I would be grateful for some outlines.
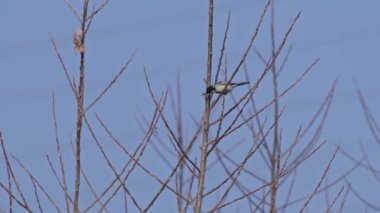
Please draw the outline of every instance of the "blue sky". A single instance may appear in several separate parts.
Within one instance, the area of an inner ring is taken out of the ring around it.
[[[144,79],[143,67],[145,66],[157,96],[170,85],[174,87],[178,74],[181,80],[184,118],[188,125],[185,135],[190,138],[194,127],[190,116],[199,117],[203,110],[203,99],[201,95],[204,90],[203,79],[205,75],[207,42],[207,1],[125,1],[111,0],[108,6],[96,17],[89,33],[87,47],[87,101],[91,100],[98,94],[129,58],[134,51],[139,50],[134,61],[114,88],[91,111],[100,115],[120,138],[133,147],[142,136],[137,124],[139,113],[151,115],[153,107]],[[379,151],[375,147],[356,96],[354,79],[362,90],[373,112],[378,116],[380,104],[378,95],[380,75],[378,69],[380,23],[379,2],[374,0],[356,1],[307,1],[296,0],[292,1],[276,1],[276,28],[278,44],[298,10],[302,10],[302,15],[288,41],[294,47],[287,66],[280,78],[280,88],[284,89],[310,64],[319,56],[320,62],[295,90],[281,100],[282,106],[286,106],[286,112],[282,121],[285,138],[295,134],[299,126],[306,123],[317,109],[334,81],[338,79],[336,95],[321,138],[328,142],[321,153],[307,163],[303,177],[310,180],[309,193],[316,182],[311,180],[316,176],[306,171],[317,167],[320,175],[324,168],[317,165],[325,165],[337,143],[356,156],[360,141],[367,148],[370,157]],[[22,160],[48,184],[55,184],[45,159],[44,154],[54,155],[54,131],[52,126],[51,93],[55,91],[57,102],[57,113],[61,140],[67,142],[74,133],[75,113],[75,103],[49,39],[49,33],[53,35],[70,70],[75,73],[79,66],[79,55],[73,52],[72,34],[79,25],[63,1],[0,1],[0,23],[2,30],[0,49],[0,128],[9,151]],[[255,27],[265,1],[227,0],[215,2],[215,48],[218,55],[227,13],[231,10],[231,32],[227,45],[227,54],[230,68],[235,66]],[[269,19],[268,15],[255,46],[265,57],[270,55]],[[366,176],[358,174],[353,178],[370,200],[375,191]],[[99,154],[94,144],[87,142],[83,145],[90,173],[97,174],[98,170],[92,168],[91,158]],[[254,77],[261,71],[262,65],[255,54],[250,54],[250,71]],[[272,94],[270,85],[267,81],[259,91],[258,102],[268,100]],[[144,185],[144,178],[134,178],[138,198],[150,187]],[[341,156],[335,163],[337,173],[343,168],[350,167]],[[362,210],[364,205],[358,201],[346,204],[358,211]],[[63,151],[68,155],[66,162],[70,163],[70,146],[66,145]],[[147,163],[155,162],[155,155],[143,159]],[[85,132],[84,141],[91,141],[90,136]],[[243,80],[245,75],[238,75],[235,80]],[[93,181],[102,184],[102,177]],[[310,212],[319,212],[311,207]],[[6,204],[0,201],[0,208]],[[0,180],[5,180],[5,176],[1,175]],[[123,159],[115,156],[115,160]]]

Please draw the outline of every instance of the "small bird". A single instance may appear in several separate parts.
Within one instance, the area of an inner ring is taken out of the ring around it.
[[[233,89],[236,87],[244,85],[251,83],[247,81],[248,82],[234,83],[231,82],[229,83],[219,81],[214,85],[209,86],[206,90],[206,93],[204,94],[211,94],[215,92],[216,93],[223,94],[223,95],[227,94]]]
[[[83,53],[85,51],[85,47],[83,43],[82,44],[83,32],[81,28],[77,28],[74,34],[73,39],[75,47],[75,49],[74,47],[75,52],[79,52]]]

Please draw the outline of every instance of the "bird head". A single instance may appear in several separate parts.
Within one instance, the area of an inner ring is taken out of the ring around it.
[[[211,85],[212,86],[207,87],[206,92],[206,94],[210,94],[215,91],[215,87]]]

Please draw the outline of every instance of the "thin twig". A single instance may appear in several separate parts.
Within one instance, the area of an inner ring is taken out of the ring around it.
[[[141,213],[142,209],[135,198],[134,197],[128,189],[124,182],[120,177],[120,176],[111,162],[104,149],[96,136],[94,131],[89,122],[86,116],[84,116],[84,120],[87,127],[89,131],[90,132],[94,142],[95,142],[100,151],[108,166],[112,171],[118,180],[119,180],[120,184],[123,188],[128,194],[132,200],[134,205],[138,208]]]
[[[170,135],[173,139],[177,145],[182,154],[189,163],[194,167],[195,167],[198,172],[200,172],[200,169],[195,164],[187,155],[185,151],[181,145],[174,132],[170,126],[166,118],[163,113],[162,109],[159,108],[158,106],[159,106],[154,96],[153,92],[151,88],[149,79],[144,67],[144,69],[145,78],[149,91],[150,95],[154,103],[159,110],[158,112],[159,112],[163,122],[167,130],[169,131]]]
[[[337,153],[339,149],[339,146],[337,146],[332,157],[331,158],[326,168],[325,169],[323,174],[319,182],[312,193],[310,195],[307,200],[304,204],[302,208],[299,211],[300,213],[303,212],[313,198],[317,193],[317,192],[321,185],[329,170],[331,165],[334,160]]]
[[[59,139],[58,127],[57,122],[56,112],[55,95],[53,90],[52,95],[52,104],[53,124],[55,136],[55,139],[56,149],[60,163],[61,175],[62,180],[62,184],[60,184],[62,187],[64,194],[65,198],[66,208],[67,212],[70,213],[69,198],[72,204],[71,198],[68,192],[68,188],[67,186],[65,170],[64,163],[62,156],[61,147]],[[58,176],[57,179],[60,183]]]
[[[69,201],[72,205],[73,202],[71,198],[68,194],[67,189],[65,189],[65,187],[59,178],[59,177],[56,170],[53,165],[51,161],[49,156],[47,155],[46,154],[46,158],[49,164],[49,166],[53,173],[58,183],[64,194],[65,198],[65,200],[67,199],[66,209],[68,206],[69,208]],[[68,212],[70,212],[69,209]]]
[[[325,211],[326,212],[330,212],[330,209],[333,207],[337,200],[341,195],[341,194],[344,190],[345,186],[342,186],[340,190],[331,203]]]
[[[26,207],[27,211],[32,212],[29,206],[18,182],[13,171],[11,164],[9,160],[8,155],[2,136],[1,131],[0,134],[0,141],[3,154],[3,157],[6,164],[7,169],[9,172],[8,178],[12,178],[7,180],[10,182],[12,180],[16,187],[16,189],[22,200],[24,206]],[[10,193],[12,194],[11,188],[9,188],[9,192],[7,189],[8,194]],[[10,208],[12,209],[12,205]]]
[[[348,185],[349,185],[350,189],[350,190],[356,198],[357,198],[368,207],[369,207],[374,210],[376,211],[380,211],[380,207],[373,204],[369,202],[364,198],[360,195],[360,193],[355,190],[352,186],[351,183],[346,180],[345,180]]]
[[[116,82],[118,79],[124,72],[128,67],[128,65],[133,61],[135,54],[136,56],[137,51],[138,50],[134,51],[130,58],[127,62],[120,70],[117,75],[115,75],[113,79],[110,82],[98,96],[86,107],[85,112],[86,112],[96,104],[107,92]]]
[[[11,172],[8,166],[5,147],[4,142],[3,140],[1,130],[0,133],[0,142],[2,147],[4,162],[5,162],[5,166],[7,169],[7,173],[8,189],[7,187],[8,196],[9,204],[8,202],[9,208],[9,212],[12,213],[13,211],[13,202],[12,193],[13,195],[12,187]]]
[[[33,180],[41,190],[49,201],[55,208],[57,211],[58,212],[60,213],[61,211],[57,204],[56,203],[38,180],[33,175],[26,167],[21,161],[14,156],[12,154],[12,157],[16,162]]]
[[[71,10],[73,14],[80,23],[82,22],[82,19],[81,19],[79,14],[78,13],[75,9],[73,5],[68,1],[70,0],[64,0],[64,1],[69,9]]]
[[[70,78],[69,72],[68,69],[67,69],[64,61],[63,58],[60,53],[54,39],[52,35],[50,33],[50,38],[55,51],[62,67],[65,74],[66,78],[74,97],[77,97],[77,92],[75,84],[75,80]]]
[[[36,184],[32,177],[30,175],[29,177],[32,183],[34,194],[38,207],[38,209],[39,209],[41,213],[43,212],[43,210],[40,200],[38,193]]]
[[[223,57],[225,53],[225,48],[227,39],[230,26],[230,11],[229,11],[227,20],[226,24],[226,28],[224,34],[223,40],[218,63],[217,70],[215,76],[214,83],[215,85],[218,80],[218,77],[221,69],[222,61]]]

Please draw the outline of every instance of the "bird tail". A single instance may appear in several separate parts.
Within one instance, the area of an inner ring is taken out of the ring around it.
[[[251,83],[248,81],[245,82],[237,83],[236,86],[240,86]]]

